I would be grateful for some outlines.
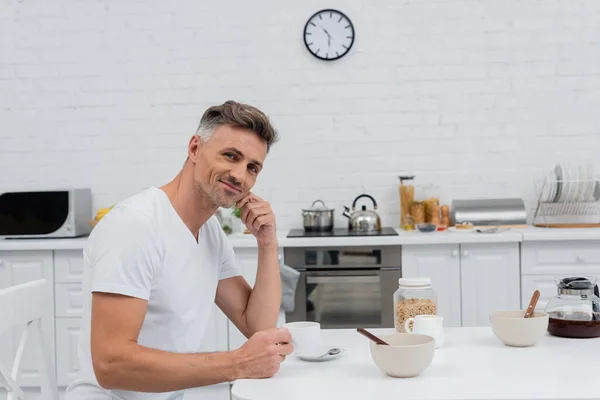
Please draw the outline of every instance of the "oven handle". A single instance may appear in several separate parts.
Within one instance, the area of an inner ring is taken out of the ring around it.
[[[347,275],[325,276],[306,276],[306,283],[311,284],[343,283],[365,283],[369,284],[371,283],[380,284],[380,279],[379,275]]]

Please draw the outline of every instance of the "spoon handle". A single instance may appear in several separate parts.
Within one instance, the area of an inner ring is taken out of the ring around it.
[[[366,330],[362,328],[357,328],[357,331],[371,340],[378,344],[383,345],[389,345],[386,342],[374,335]]]
[[[526,318],[530,318],[532,316],[540,296],[540,294],[539,290],[535,290],[532,296],[531,300],[527,309],[524,317]]]

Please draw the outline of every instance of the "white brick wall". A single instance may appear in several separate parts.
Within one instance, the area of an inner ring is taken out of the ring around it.
[[[531,205],[534,178],[557,161],[591,159],[600,172],[600,112],[600,3],[596,0],[446,0],[310,1],[281,3],[263,0],[250,2],[160,1],[41,0],[0,2],[0,189],[70,186],[91,186],[96,208],[109,205],[148,186],[165,183],[178,171],[185,156],[187,142],[206,106],[232,99],[251,103],[266,111],[282,134],[282,141],[274,147],[255,191],[272,202],[282,229],[301,226],[300,210],[318,197],[336,208],[338,226],[343,226],[342,209],[364,190],[377,198],[384,225],[398,226],[398,174],[415,173],[419,183],[437,185],[443,202],[459,197],[523,196]],[[302,26],[313,12],[325,7],[339,8],[351,18],[358,33],[351,54],[336,62],[322,63],[308,54],[302,42]]]

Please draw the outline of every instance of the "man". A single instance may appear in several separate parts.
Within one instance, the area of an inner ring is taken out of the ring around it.
[[[292,351],[290,332],[275,327],[281,302],[281,284],[279,272],[275,217],[268,203],[251,192],[272,144],[277,141],[277,133],[263,113],[252,106],[229,101],[221,105],[209,108],[202,117],[197,131],[188,143],[188,157],[180,173],[167,185],[147,189],[117,204],[92,231],[84,250],[84,315],[79,350],[81,372],[79,377],[67,390],[69,399],[153,399],[182,399],[185,389],[241,379],[269,377],[277,372],[280,364]],[[229,208],[235,205],[241,207],[241,220],[256,238],[258,247],[258,268],[254,289],[240,275],[233,251],[214,214],[220,206]],[[238,349],[227,352],[198,353],[214,302],[249,340]]]

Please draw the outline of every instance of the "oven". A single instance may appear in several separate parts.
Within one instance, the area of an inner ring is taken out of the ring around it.
[[[295,311],[286,314],[286,321],[315,321],[320,323],[322,328],[330,329],[341,328],[394,328],[393,295],[398,287],[398,280],[401,276],[401,246],[359,246],[355,247],[290,247],[284,249],[285,264],[301,272],[295,296]]]

